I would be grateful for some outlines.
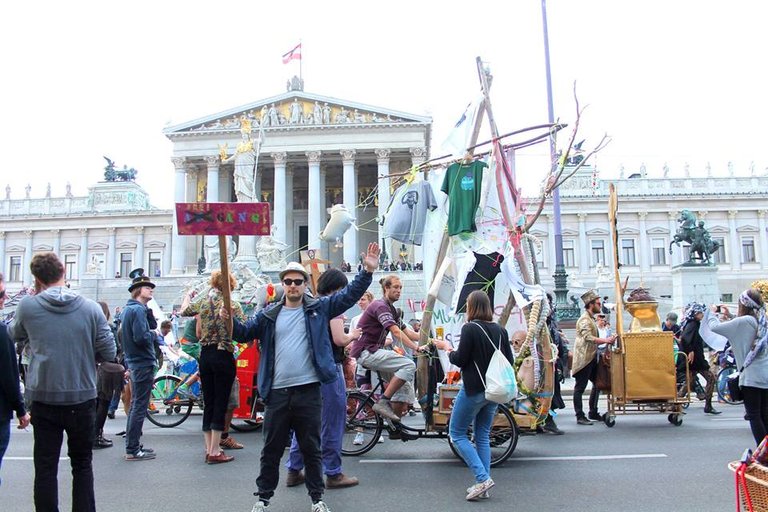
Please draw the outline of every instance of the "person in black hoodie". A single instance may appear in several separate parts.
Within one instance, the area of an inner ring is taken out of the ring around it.
[[[704,354],[704,341],[699,333],[700,323],[706,310],[706,305],[693,302],[687,305],[685,309],[685,318],[681,327],[682,334],[680,335],[682,351],[686,353],[690,369],[691,378],[696,379],[700,373],[706,380],[704,413],[716,415],[721,413],[712,407],[712,399],[716,378],[709,365]]]
[[[9,336],[5,325],[0,321],[0,466],[2,463],[2,459],[10,441],[10,426],[13,412],[15,411],[19,424],[17,428],[23,429],[29,425],[30,417],[26,410],[20,388],[19,368],[14,345]],[[2,309],[6,298],[5,284],[3,274],[0,272],[0,309]]]
[[[440,349],[447,351],[450,362],[461,368],[463,385],[456,397],[451,415],[449,434],[452,442],[474,475],[476,483],[467,489],[466,499],[470,501],[488,497],[488,490],[495,485],[490,476],[490,430],[499,405],[485,398],[485,390],[484,377],[496,348],[499,348],[511,365],[514,360],[506,329],[493,322],[493,309],[487,293],[478,289],[470,293],[467,299],[466,319],[467,323],[462,327],[459,348],[454,351],[450,343],[444,340],[435,340],[434,344]],[[467,433],[471,425],[474,425],[475,444],[470,441]]]

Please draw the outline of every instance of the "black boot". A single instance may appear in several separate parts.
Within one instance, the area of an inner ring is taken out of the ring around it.
[[[718,411],[712,407],[711,402],[707,402],[705,406],[704,411],[705,414],[717,415],[721,414],[721,411]]]
[[[552,416],[548,416],[546,421],[541,430],[545,433],[549,433],[555,435],[563,435],[565,432],[559,429],[556,424]]]
[[[113,446],[113,442],[110,440],[103,437],[103,434],[99,433],[94,440],[93,449],[99,449],[108,448]]]

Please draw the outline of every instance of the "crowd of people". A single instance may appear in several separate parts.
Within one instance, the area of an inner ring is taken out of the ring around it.
[[[234,343],[259,343],[258,392],[264,404],[263,439],[253,512],[267,511],[278,487],[281,460],[288,445],[286,486],[306,486],[313,512],[328,512],[324,491],[359,485],[359,478],[344,473],[341,455],[347,410],[346,390],[352,387],[370,389],[378,375],[386,381],[373,408],[386,421],[390,439],[412,439],[400,420],[418,405],[414,392],[416,360],[425,350],[442,350],[461,373],[462,386],[455,400],[449,427],[450,439],[475,480],[466,490],[466,500],[488,499],[494,483],[490,473],[490,431],[499,404],[486,398],[484,376],[497,349],[511,365],[525,343],[525,330],[510,334],[493,321],[493,307],[486,291],[470,292],[459,346],[439,338],[420,345],[418,320],[408,325],[396,305],[402,293],[402,280],[393,274],[380,279],[380,299],[370,291],[373,272],[380,269],[379,245],[370,243],[356,275],[350,282],[343,269],[329,269],[320,276],[314,291],[309,291],[310,276],[302,265],[290,262],[279,274],[281,293],[272,294],[273,304],[246,318],[239,303],[225,309],[224,289],[236,287],[234,276],[213,271],[206,296],[185,295],[180,310],[159,324],[148,306],[156,285],[144,274],[133,275],[126,303],[111,320],[109,305],[85,298],[66,286],[63,264],[53,252],[36,254],[29,265],[35,282],[34,292],[19,303],[11,326],[0,326],[0,463],[9,443],[12,414],[16,415],[18,428],[34,427],[34,501],[36,510],[58,510],[58,458],[66,432],[72,475],[73,511],[95,511],[93,450],[114,446],[103,434],[107,418],[114,418],[121,395],[126,408],[125,461],[151,461],[157,453],[142,443],[143,422],[150,410],[152,384],[163,358],[158,349],[173,330],[183,350],[199,361],[199,379],[205,398],[202,422],[205,464],[223,464],[235,459],[224,450],[244,447],[228,434],[237,387]],[[756,444],[768,434],[768,325],[761,293],[750,289],[740,295],[735,317],[724,305],[688,304],[681,326],[675,313],[669,313],[661,329],[671,331],[691,370],[706,380],[704,413],[719,414],[712,406],[714,376],[704,355],[704,341],[698,331],[703,324],[729,340],[739,370],[746,414]],[[565,408],[559,387],[571,370],[575,383],[573,399],[577,426],[604,419],[598,410],[597,367],[601,356],[616,342],[602,298],[591,289],[582,296],[584,311],[576,324],[576,336],[572,348],[557,323],[551,295],[547,320],[551,342],[557,349],[552,410]],[[24,397],[21,393],[18,354],[14,344],[25,348]],[[540,427],[541,432],[562,435],[552,412]],[[344,314],[357,303],[361,311],[346,327]],[[582,398],[590,381],[589,410],[585,413]],[[189,318],[179,339],[178,316]],[[0,274],[0,308],[5,301],[5,285]]]

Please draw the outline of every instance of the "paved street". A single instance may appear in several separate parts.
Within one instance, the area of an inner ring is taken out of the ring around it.
[[[725,412],[718,417],[704,416],[702,403],[693,403],[680,428],[669,424],[665,415],[619,416],[612,430],[601,424],[576,427],[571,410],[561,414],[560,425],[568,433],[563,436],[521,436],[517,449],[505,465],[492,471],[496,484],[490,500],[477,503],[464,502],[464,489],[472,483],[469,471],[452,454],[445,440],[386,441],[361,458],[345,458],[345,472],[360,477],[361,485],[352,489],[328,491],[325,498],[334,512],[397,512],[408,510],[552,511],[556,510],[709,511],[731,510],[734,505],[734,481],[725,464],[737,458],[752,441],[741,406],[718,405]],[[117,438],[115,448],[94,452],[98,510],[110,511],[250,511],[261,443],[261,432],[236,435],[247,448],[234,452],[235,462],[217,466],[204,465],[199,414],[175,429],[161,429],[146,423],[144,443],[158,451],[157,460],[131,463],[122,460],[121,438]],[[19,512],[32,511],[32,432],[14,431],[2,470],[1,510]],[[269,510],[275,511],[309,511],[309,500],[303,487],[288,489],[281,484]],[[67,459],[61,459],[60,482],[66,490],[60,498],[62,511],[69,510],[68,488],[70,481]],[[124,416],[107,422],[108,438],[124,428]]]

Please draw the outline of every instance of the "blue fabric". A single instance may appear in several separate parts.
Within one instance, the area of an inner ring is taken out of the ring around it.
[[[2,466],[2,460],[5,453],[9,444],[10,438],[10,433],[11,423],[10,419],[0,419],[0,469]],[[0,478],[0,485],[2,484],[2,480]]]
[[[321,423],[321,443],[323,471],[326,476],[334,476],[342,473],[341,450],[346,418],[346,389],[342,365],[337,364],[337,379],[330,383],[321,385],[322,404]],[[303,459],[295,433],[292,440],[289,456],[286,466],[289,470],[302,470],[304,466]]]
[[[142,428],[149,404],[151,391],[152,390],[155,371],[155,366],[131,369],[131,380],[132,390],[131,405],[127,419],[125,442],[127,454],[136,454],[140,448],[140,440],[142,433]]]
[[[122,331],[122,342],[126,366],[131,369],[142,367],[153,367],[156,363],[156,358],[154,346],[157,335],[151,331],[147,319],[147,307],[136,300],[130,299],[123,310],[121,327]]]
[[[274,367],[273,388],[283,388],[307,384],[319,381],[313,365],[309,342],[306,333],[306,327],[303,308],[291,308],[283,307],[276,320],[275,333],[280,342],[275,346],[275,357],[278,364]],[[285,361],[291,364],[281,364]]]
[[[477,484],[490,479],[490,430],[499,404],[486,400],[483,392],[468,396],[462,386],[455,400],[451,415],[449,427],[449,434],[453,444],[475,477]],[[469,439],[467,434],[469,426],[473,426],[474,446]]]
[[[328,330],[329,320],[343,313],[354,305],[371,284],[372,274],[362,269],[352,282],[341,291],[330,296],[317,298],[304,297],[304,313],[314,365],[321,383],[333,382],[336,378],[336,364],[333,357],[332,345]],[[282,308],[283,302],[265,310],[259,311],[255,316],[243,323],[234,318],[233,325],[233,338],[240,340],[259,339],[261,352],[258,373],[258,389],[264,400],[268,400],[272,390],[275,360],[275,329],[276,319]]]

